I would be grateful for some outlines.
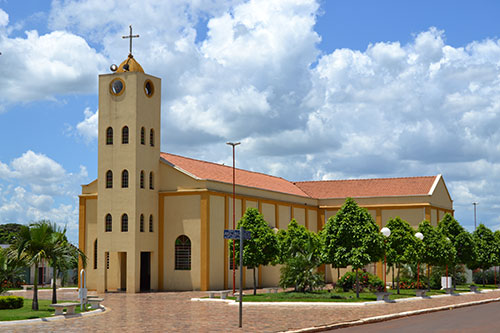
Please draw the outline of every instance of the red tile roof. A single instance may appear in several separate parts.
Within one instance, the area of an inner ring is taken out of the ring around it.
[[[181,169],[201,179],[212,180],[232,184],[232,167],[205,161],[198,160],[189,158],[167,153],[161,153],[161,158]],[[235,176],[235,184],[244,186],[262,189],[289,194],[307,197],[309,196],[292,183],[285,179],[264,174],[240,169],[236,169]]]
[[[365,179],[343,180],[316,181],[296,182],[295,184],[310,196],[318,199],[355,197],[375,197],[396,196],[425,195],[429,193],[435,181],[438,176],[427,176],[425,177],[389,178],[377,179]]]
[[[398,178],[370,179],[342,180],[312,181],[294,183],[282,178],[251,171],[236,169],[236,184],[238,185],[318,199],[355,197],[374,197],[420,195],[428,194],[438,176]],[[180,156],[168,153],[161,153],[161,158],[168,163],[200,179],[217,181],[232,184],[232,167],[214,163]]]

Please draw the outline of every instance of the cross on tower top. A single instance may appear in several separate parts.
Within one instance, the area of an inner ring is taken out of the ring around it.
[[[129,28],[130,28],[130,32],[128,36],[122,36],[123,39],[130,39],[129,50],[129,55],[132,55],[132,39],[134,38],[138,38],[141,36],[137,35],[133,35],[132,32],[132,25],[130,25]]]

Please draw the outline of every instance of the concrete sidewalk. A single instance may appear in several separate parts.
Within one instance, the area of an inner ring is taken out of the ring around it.
[[[316,327],[319,331],[326,327],[334,328],[335,324],[354,322],[380,316],[389,316],[401,313],[407,313],[440,307],[445,308],[476,301],[493,300],[500,298],[500,289],[486,293],[474,294],[469,293],[459,296],[452,296],[393,303],[374,302],[374,304],[359,306],[302,305],[244,306],[243,329],[238,329],[238,307],[229,305],[223,302],[195,302],[190,299],[207,295],[202,292],[168,292],[133,294],[111,293],[103,295],[105,300],[102,304],[111,310],[96,316],[71,319],[63,321],[13,325],[8,327],[2,327],[2,331],[23,332],[80,332],[87,331],[126,332],[132,331],[142,332],[273,332],[294,331]],[[50,298],[50,291],[40,293],[40,298]],[[23,297],[31,297],[31,292],[24,292]],[[71,299],[70,294],[65,292],[64,299]]]

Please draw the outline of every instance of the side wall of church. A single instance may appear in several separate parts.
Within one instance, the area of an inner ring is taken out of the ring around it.
[[[88,236],[85,240],[85,244],[87,259],[87,265],[86,269],[87,277],[87,288],[90,290],[97,290],[97,273],[96,264],[95,242],[97,239],[97,199],[86,199],[85,214],[86,218],[85,225],[85,232]],[[97,244],[98,250],[99,252],[99,244]]]
[[[163,252],[164,263],[163,270],[163,290],[200,290],[201,286],[201,234],[200,230],[201,216],[200,211],[201,195],[180,195],[178,196],[167,196],[163,197],[164,212],[163,229],[163,241],[164,239]],[[191,270],[175,270],[175,241],[180,235],[185,235],[190,239],[191,247]]]

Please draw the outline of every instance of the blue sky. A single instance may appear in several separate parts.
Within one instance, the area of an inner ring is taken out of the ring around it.
[[[25,223],[45,217],[68,227],[71,240],[77,242],[77,197],[81,185],[97,178],[97,75],[109,72],[109,64],[121,62],[127,55],[129,44],[121,39],[131,23],[141,37],[134,42],[134,55],[147,72],[162,78],[162,150],[215,162],[230,163],[231,154],[224,142],[239,139],[238,166],[294,180],[416,176],[442,173],[454,200],[457,219],[471,231],[473,226],[472,202],[478,202],[478,220],[495,230],[500,228],[500,209],[497,192],[500,182],[500,136],[497,129],[500,116],[500,47],[497,21],[500,5],[498,1],[337,1],[289,0],[141,2],[127,1],[0,1],[0,140],[0,223]]]

